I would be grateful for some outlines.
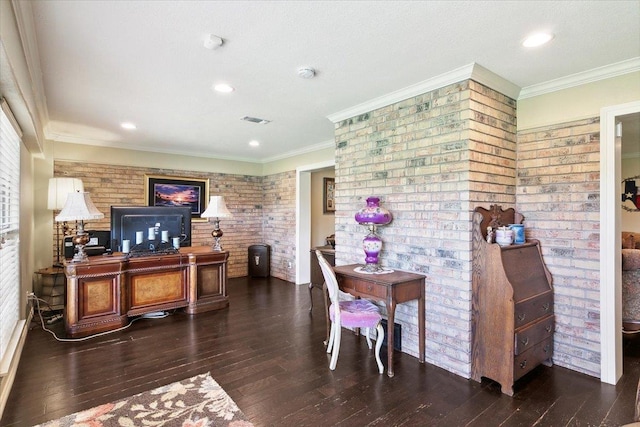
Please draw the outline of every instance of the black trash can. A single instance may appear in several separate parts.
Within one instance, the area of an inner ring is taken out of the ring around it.
[[[258,244],[249,246],[248,251],[248,274],[252,277],[269,277],[270,273],[270,246],[265,244]]]

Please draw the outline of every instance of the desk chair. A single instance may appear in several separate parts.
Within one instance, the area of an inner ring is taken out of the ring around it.
[[[344,301],[339,301],[339,289],[338,282],[332,267],[323,256],[320,251],[316,251],[316,255],[318,259],[325,281],[328,290],[331,303],[329,310],[331,325],[329,341],[327,347],[327,353],[331,353],[330,369],[335,370],[339,353],[341,337],[341,327],[366,328],[366,338],[369,349],[373,348],[369,336],[369,328],[375,328],[377,332],[376,338],[375,355],[380,375],[384,370],[380,357],[380,350],[384,337],[384,330],[381,324],[382,317],[378,306],[367,300],[363,299],[359,299]]]

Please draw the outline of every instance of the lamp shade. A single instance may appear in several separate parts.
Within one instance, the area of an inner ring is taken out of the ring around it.
[[[201,214],[201,217],[206,218],[216,218],[231,217],[232,215],[227,208],[223,196],[211,196],[207,209]]]
[[[88,192],[78,192],[74,193],[69,193],[66,203],[61,212],[55,218],[56,221],[68,221],[81,220],[100,219],[104,218],[104,214],[97,209],[92,201]]]
[[[81,192],[84,191],[83,181],[77,178],[61,177],[49,178],[48,193],[48,199],[47,208],[50,210],[60,210],[64,207],[69,193]]]
[[[390,223],[392,219],[391,213],[385,208],[380,206],[378,197],[370,197],[366,199],[367,206],[359,210],[355,215],[356,222],[363,225],[371,224],[378,225],[385,225]]]

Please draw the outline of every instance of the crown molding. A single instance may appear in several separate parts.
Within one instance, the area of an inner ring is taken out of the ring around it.
[[[475,63],[470,79],[475,81],[497,91],[502,94],[516,100],[520,94],[521,88],[515,84],[509,81],[479,64]]]
[[[630,73],[640,71],[640,57],[636,57],[631,59],[574,74],[535,85],[533,85],[522,88],[518,100],[529,98],[561,90],[581,85],[611,78]]]
[[[302,148],[302,149],[287,152],[283,154],[263,159],[258,163],[268,163],[293,157],[300,155],[311,153],[317,151],[328,148],[335,148],[335,140],[331,139],[326,141]]]
[[[444,87],[448,85],[471,79],[498,91],[503,94],[512,98],[516,99],[520,91],[519,87],[476,63],[472,63],[443,74],[407,87],[373,99],[327,116],[330,121],[334,123],[380,108]]]
[[[171,150],[119,142],[113,141],[107,141],[53,132],[47,129],[46,134],[47,139],[58,142],[115,149],[175,155],[191,157],[201,157],[222,160],[237,161],[251,163],[262,163],[254,159],[239,157],[216,155],[209,152],[198,152],[192,151],[188,152],[177,150]]]
[[[176,150],[165,150],[154,147],[127,144],[114,141],[108,141],[65,134],[52,131],[48,126],[45,130],[46,138],[51,141],[82,145],[94,146],[115,149],[167,154],[196,157],[201,157],[219,160],[224,160],[235,161],[258,164],[264,164],[297,156],[332,147],[335,147],[335,140],[329,140],[306,147],[302,149],[288,152],[284,154],[258,160],[254,158],[250,158],[237,156],[227,156],[215,154],[208,152],[187,152]]]

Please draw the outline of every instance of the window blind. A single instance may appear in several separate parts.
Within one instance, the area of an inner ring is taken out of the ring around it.
[[[19,324],[20,286],[19,253],[20,157],[21,133],[19,128],[5,101],[0,99],[0,265],[0,362],[6,366],[6,360],[12,357],[10,346],[11,339]]]

